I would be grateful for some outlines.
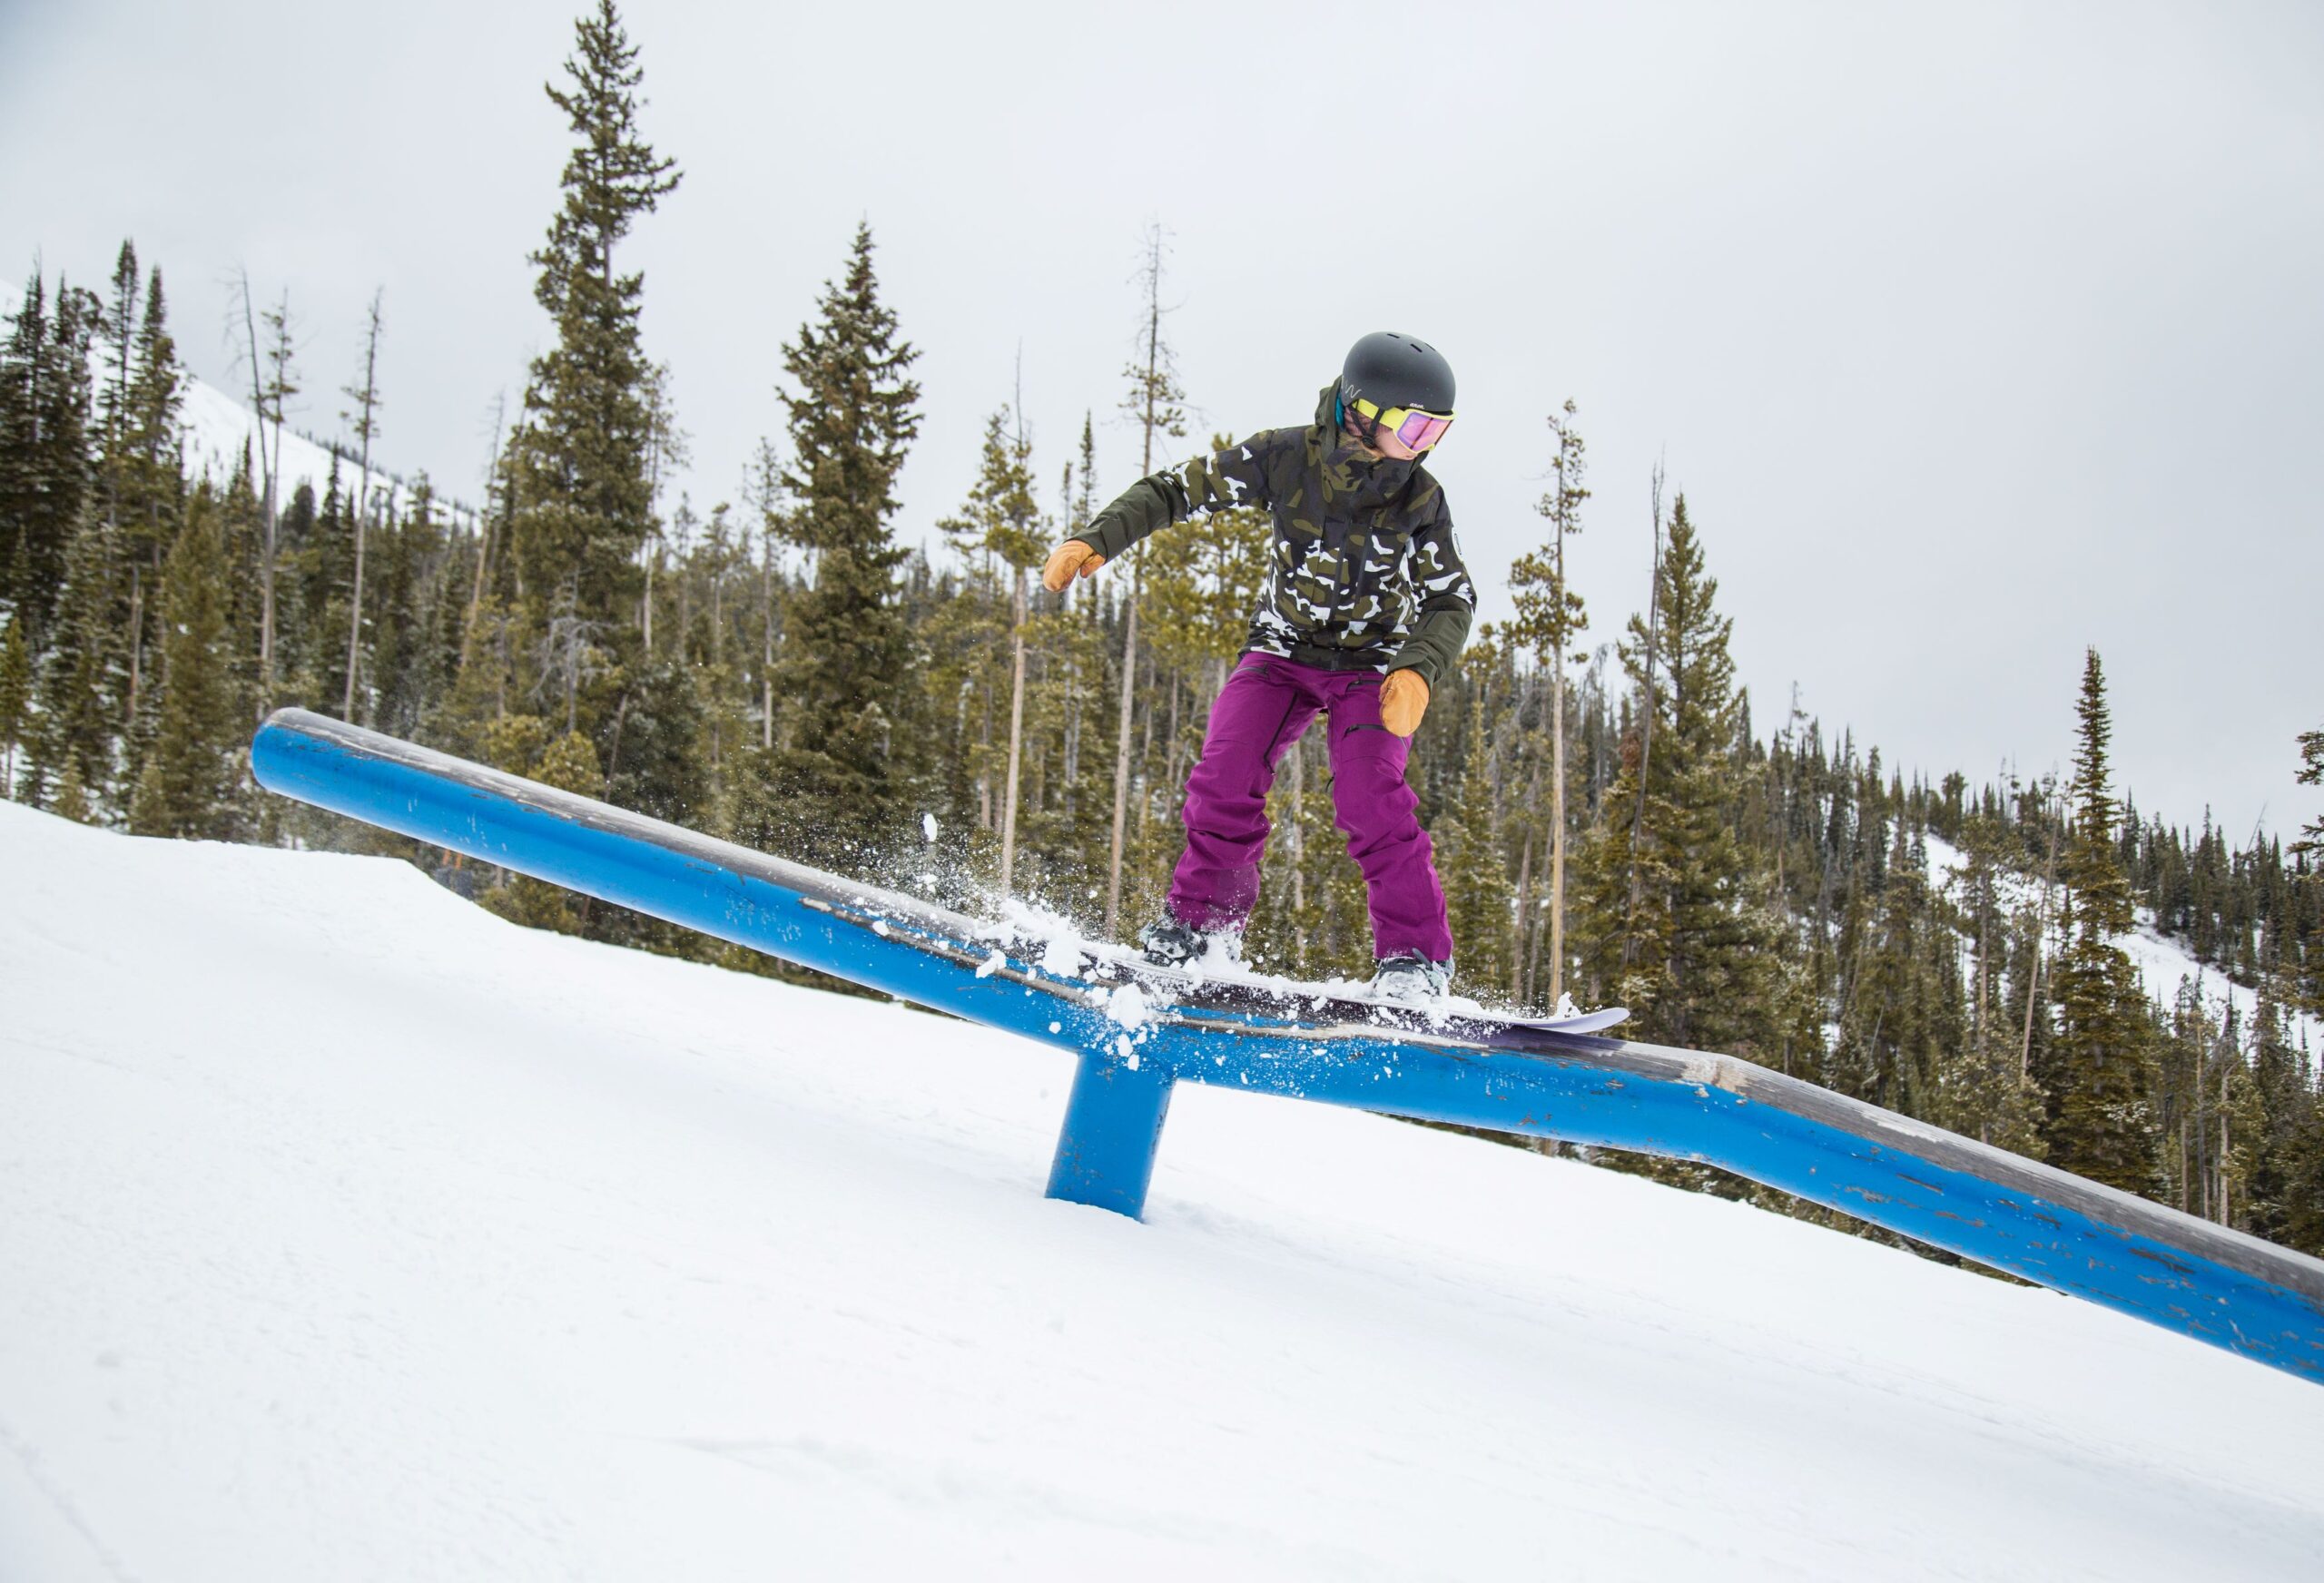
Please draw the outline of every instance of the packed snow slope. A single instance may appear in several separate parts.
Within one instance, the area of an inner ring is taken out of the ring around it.
[[[0,1578],[1932,1578],[2314,1579],[2324,1558],[2324,1390],[2104,1311],[1639,1179],[1360,1115],[1192,1086],[1177,1093],[1145,1224],[1039,1196],[1071,1067],[1064,1055],[926,1014],[514,929],[391,860],[128,840],[0,803]]]

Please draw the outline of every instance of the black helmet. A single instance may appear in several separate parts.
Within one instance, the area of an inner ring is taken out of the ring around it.
[[[1340,379],[1339,394],[1343,405],[1363,398],[1379,408],[1413,408],[1446,416],[1454,412],[1455,381],[1449,363],[1437,349],[1413,337],[1393,332],[1374,332],[1357,340],[1347,354]]]

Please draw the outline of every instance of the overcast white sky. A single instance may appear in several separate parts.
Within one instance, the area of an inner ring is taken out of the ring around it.
[[[1883,5],[794,5],[632,0],[624,11],[646,70],[646,132],[686,175],[623,260],[646,271],[648,349],[673,367],[698,507],[731,496],[757,437],[779,430],[773,373],[861,216],[875,228],[885,288],[921,359],[928,423],[904,479],[903,535],[923,540],[968,487],[983,416],[1009,395],[1017,351],[1045,477],[1096,408],[1105,487],[1134,477],[1135,440],[1109,418],[1134,336],[1138,237],[1151,220],[1173,231],[1171,332],[1206,426],[1239,432],[1302,420],[1356,334],[1395,327],[1434,339],[1460,372],[1462,422],[1437,459],[1491,617],[1505,609],[1501,575],[1536,537],[1549,410],[1577,398],[1595,487],[1575,572],[1601,642],[1645,599],[1649,468],[1659,455],[1701,528],[1763,727],[1790,696],[1910,770],[2040,772],[2067,761],[2083,647],[2096,644],[2111,674],[2120,772],[2144,810],[2290,833],[2324,799],[2294,782],[2297,732],[2324,725],[2313,620],[2324,578],[2316,477],[2324,402],[2324,8],[2304,4]],[[516,395],[544,331],[525,261],[552,213],[565,133],[539,87],[563,60],[581,0],[0,4],[0,275],[44,263],[96,284],[125,234],[165,270],[181,345],[197,373],[231,385],[223,281],[240,261],[266,293],[287,287],[305,330],[306,428],[332,428],[370,290],[386,288],[386,457],[473,496],[496,391]]]

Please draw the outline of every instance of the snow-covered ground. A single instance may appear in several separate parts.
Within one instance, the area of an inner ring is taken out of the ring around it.
[[[2197,960],[2182,942],[2160,933],[2151,909],[2140,908],[2134,930],[2116,937],[2113,942],[2127,954],[2148,997],[2165,1010],[2172,1006],[2183,980],[2196,984],[2212,1019],[2221,1019],[2230,1003],[2238,1009],[2241,1028],[2248,1038],[2257,1010],[2257,992],[2230,981],[2223,973]],[[1956,847],[1932,833],[1925,838],[1930,880],[1958,898],[1970,860]],[[2035,906],[2042,886],[2041,879],[2012,872],[2001,877],[2000,887],[2004,905],[2014,909]],[[2324,1053],[2324,1020],[2297,1010],[2289,1016],[2292,1042],[2314,1053]],[[2062,896],[2053,893],[2050,906],[2050,936],[2053,948],[2063,945]]]
[[[2324,1390],[2106,1312],[1646,1181],[1356,1114],[1196,1087],[1177,1097],[1145,1225],[1039,1196],[1069,1069],[1058,1053],[932,1016],[514,929],[385,860],[130,840],[0,803],[0,1577],[12,1580],[884,1577],[2315,1579],[2324,1553]]]

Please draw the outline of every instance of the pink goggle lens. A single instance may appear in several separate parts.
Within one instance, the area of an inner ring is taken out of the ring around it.
[[[1398,438],[1407,447],[1415,451],[1426,450],[1437,444],[1451,426],[1452,418],[1417,411],[1408,413],[1396,431]]]

